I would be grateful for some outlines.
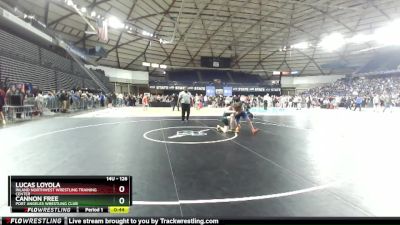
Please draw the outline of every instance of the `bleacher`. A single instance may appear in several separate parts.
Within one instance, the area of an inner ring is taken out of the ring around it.
[[[232,78],[234,83],[260,83],[261,81],[260,77],[257,75],[248,74],[243,72],[230,72]]]
[[[83,84],[83,79],[80,77],[62,72],[57,72],[57,78],[59,86],[59,89],[62,89],[67,90],[80,87],[84,87]]]
[[[81,77],[85,76],[86,78],[87,74],[85,72],[78,63],[74,62],[72,62],[73,68],[72,66],[73,70],[73,74],[75,74],[79,76],[83,76]]]
[[[10,82],[26,82],[34,84],[35,86],[39,86],[42,90],[46,91],[55,90],[56,86],[55,71],[41,66],[9,58],[2,56],[0,56],[1,73],[2,77],[7,77]]]
[[[225,83],[233,82],[232,81],[229,77],[229,76],[226,71],[210,70],[204,70],[206,71],[201,71],[200,73],[203,81],[207,82],[211,82],[215,80],[216,79],[220,80]]]
[[[197,71],[190,70],[192,71],[186,70],[182,70],[178,71],[172,71],[168,73],[168,77],[170,81],[187,82],[198,82],[199,80],[199,78],[196,72]]]
[[[364,73],[377,72],[386,71],[397,70],[400,64],[400,58],[397,56],[400,54],[400,50],[392,50],[394,51],[389,51],[381,52],[377,53],[367,64],[360,69],[357,73],[364,74]]]
[[[83,84],[84,87],[92,90],[97,89],[98,89],[97,86],[93,80],[88,79],[84,79],[83,82],[84,86]]]
[[[45,49],[41,49],[41,54],[42,64],[48,67],[65,72],[69,73],[73,72],[71,70],[71,60],[69,60],[55,53],[49,51]]]
[[[15,58],[39,64],[40,57],[39,56],[39,48],[38,46],[33,44],[18,37],[0,29],[0,51],[4,54],[11,55]]]
[[[78,87],[80,88],[99,89],[95,82],[91,78],[76,62],[63,57],[55,53],[40,47],[5,31],[0,29],[0,65],[2,78],[7,78],[11,82],[27,82],[39,87],[43,91],[51,91],[63,89],[67,90]],[[108,87],[110,87],[109,78],[105,77],[103,72],[103,75],[99,75],[99,80]]]
[[[109,77],[106,76],[103,70],[96,69],[98,70],[91,70],[96,77],[104,83],[109,83]]]
[[[103,70],[96,69],[96,70],[91,69],[91,70],[96,77],[102,82],[108,85],[106,85],[109,90],[112,90],[113,88],[111,84],[110,85],[110,81],[109,77],[106,76]]]

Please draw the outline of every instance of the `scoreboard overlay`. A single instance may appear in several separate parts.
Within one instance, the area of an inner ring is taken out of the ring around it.
[[[11,207],[11,212],[40,213],[74,213],[78,212],[91,213],[106,213],[110,211],[110,208],[121,207],[129,207],[132,203],[132,180],[131,176],[9,176],[8,193],[8,206]]]

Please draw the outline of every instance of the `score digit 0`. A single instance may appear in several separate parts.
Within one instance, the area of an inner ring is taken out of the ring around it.
[[[120,199],[119,197],[119,202],[122,206],[125,202],[125,198],[123,197],[122,197]]]
[[[125,187],[124,186],[120,186],[119,188],[119,192],[122,193],[126,192],[125,191]]]

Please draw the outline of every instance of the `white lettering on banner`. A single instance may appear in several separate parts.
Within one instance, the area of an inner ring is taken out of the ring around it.
[[[205,90],[205,87],[194,87],[194,90]]]
[[[260,92],[277,92],[281,91],[281,88],[272,88],[254,87],[234,87],[233,86],[232,91],[245,92],[251,91]],[[184,90],[185,86],[149,86],[150,89],[163,90]],[[194,87],[192,86],[187,88],[189,89],[187,90],[202,91],[206,91],[206,87],[202,87],[198,86]],[[223,93],[223,89],[216,89],[216,93]]]
[[[167,90],[168,88],[168,86],[156,86],[156,89],[159,90]]]

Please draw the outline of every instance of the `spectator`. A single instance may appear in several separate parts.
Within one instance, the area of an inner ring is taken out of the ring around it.
[[[269,95],[267,92],[266,96],[265,94],[263,100],[264,106],[264,110],[267,110],[268,109],[268,105]]]
[[[146,110],[148,109],[149,105],[149,97],[146,95],[144,95],[142,100],[143,104],[143,110],[147,111]]]
[[[66,111],[67,113],[67,100],[69,99],[67,93],[66,94],[65,90],[63,90],[61,91],[60,100],[62,104],[62,108],[61,112],[65,113]]]
[[[178,100],[178,96],[174,94],[173,93],[171,102],[171,106],[174,112],[175,108],[176,106],[179,112]]]
[[[373,103],[374,111],[378,111],[380,107],[380,97],[377,93],[373,98]]]
[[[101,91],[100,96],[100,106],[103,107],[105,106],[105,97],[103,93]]]
[[[5,125],[6,125],[5,117],[3,113],[3,107],[5,104],[5,100],[6,94],[3,89],[3,87],[1,84],[0,89],[0,119],[2,124]]]
[[[361,111],[362,101],[363,103],[363,98],[361,96],[357,96],[356,100],[355,101],[355,105],[354,112],[358,107],[360,112]]]

